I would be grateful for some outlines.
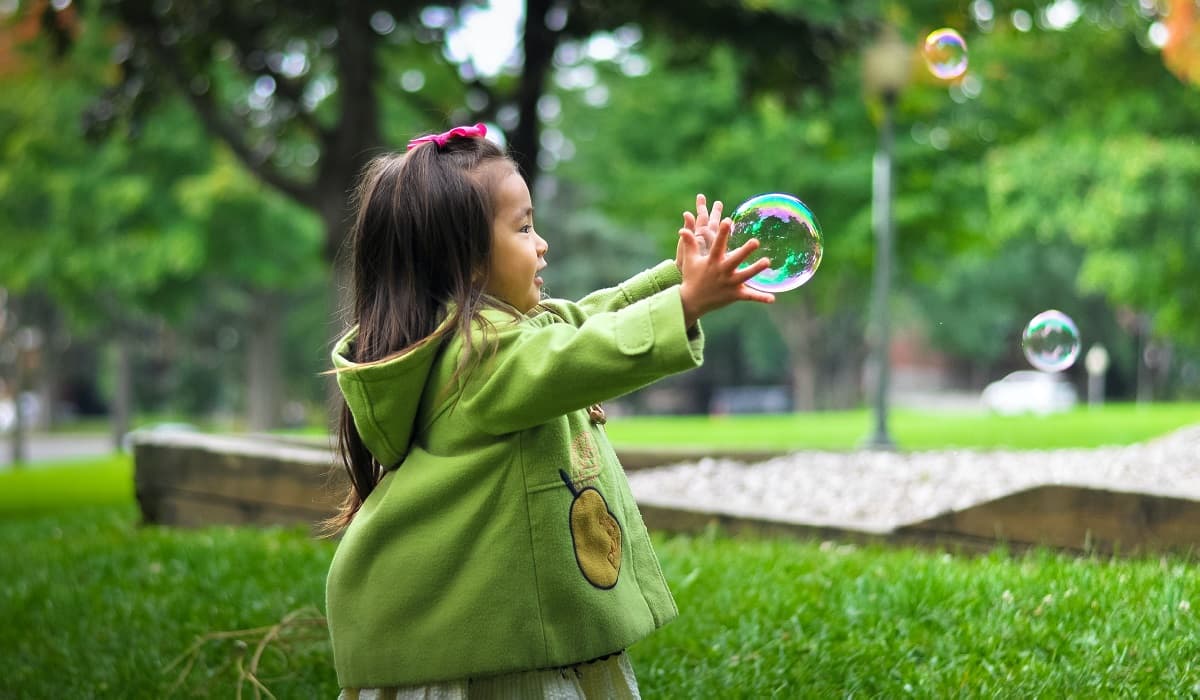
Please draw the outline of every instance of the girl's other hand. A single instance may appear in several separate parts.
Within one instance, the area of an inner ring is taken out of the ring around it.
[[[695,233],[699,244],[701,254],[707,254],[715,239],[723,208],[723,203],[719,200],[714,203],[710,214],[706,205],[706,196],[700,192],[696,197],[696,212],[694,216],[689,212],[683,212],[684,226]]]
[[[725,252],[733,224],[730,218],[721,219],[714,227],[711,217],[706,219],[702,228],[698,219],[692,228],[687,227],[685,214],[685,226],[678,231],[680,239],[677,253],[683,280],[680,292],[687,327],[691,328],[700,317],[710,312],[741,300],[772,304],[775,298],[773,294],[752,289],[743,283],[770,266],[770,260],[763,258],[741,270],[737,269],[760,245],[757,239],[752,239],[733,251]],[[716,229],[707,249],[702,251],[700,241],[705,232],[710,233]],[[714,208],[714,213],[718,212],[719,203]],[[698,206],[703,203],[698,196]],[[695,228],[701,228],[704,232],[698,232]]]
[[[695,234],[702,254],[707,254],[715,239],[717,226],[715,222],[720,222],[723,205],[719,200],[715,202],[710,216],[707,206],[705,194],[699,193],[696,197],[696,213],[683,212],[684,227]],[[677,248],[676,264],[682,272],[683,267],[682,260],[683,253],[681,238]]]

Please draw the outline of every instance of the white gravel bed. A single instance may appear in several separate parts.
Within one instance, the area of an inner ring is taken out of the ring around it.
[[[1193,425],[1142,444],[1096,448],[1019,451],[993,450],[959,450],[912,452],[837,452],[803,451],[752,464],[716,459],[628,472],[629,480],[638,503],[881,533],[952,510],[957,510],[1037,485],[1064,484],[1200,499],[1200,425]]]

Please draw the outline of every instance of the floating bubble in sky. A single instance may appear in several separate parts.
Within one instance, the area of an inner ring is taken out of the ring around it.
[[[775,293],[792,290],[806,283],[815,273],[823,255],[823,240],[819,225],[814,215],[802,201],[788,194],[773,193],[756,196],[742,203],[732,215],[733,227],[730,239],[730,248],[736,248],[751,238],[757,238],[761,245],[747,260],[744,267],[763,257],[769,258],[772,266],[750,279],[746,284],[757,290]]]
[[[1072,366],[1077,358],[1081,347],[1079,331],[1070,317],[1058,310],[1049,310],[1036,315],[1028,324],[1022,336],[1022,347],[1025,355],[1031,365],[1040,370],[1050,372],[1062,371]]]
[[[923,50],[925,60],[931,72],[940,79],[952,79],[961,76],[967,69],[968,63],[966,42],[957,31],[947,28],[943,28],[934,31],[926,38]]]

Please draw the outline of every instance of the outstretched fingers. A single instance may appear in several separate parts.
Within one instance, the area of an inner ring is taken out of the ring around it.
[[[713,203],[709,217],[711,221],[722,222],[723,205],[722,201],[718,200]]]
[[[747,286],[743,285],[739,289],[738,300],[761,302],[759,303],[774,303],[776,296],[772,293],[759,291]]]
[[[716,235],[710,246],[709,253],[711,259],[715,262],[720,262],[723,258],[726,259],[726,250],[732,229],[732,221],[729,219],[723,219],[717,229]]]
[[[724,264],[728,269],[732,269],[742,265],[751,254],[756,250],[761,247],[759,240],[752,238],[741,246],[730,251],[724,256]]]
[[[696,255],[699,251],[699,245],[697,241],[697,236],[695,232],[686,227],[679,229],[678,234],[685,251],[686,255]]]
[[[756,275],[770,268],[770,261],[766,258],[762,258],[747,266],[733,271],[733,279],[740,284],[744,283]]]

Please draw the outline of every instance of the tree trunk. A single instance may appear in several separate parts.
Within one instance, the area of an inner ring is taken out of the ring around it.
[[[247,424],[250,431],[265,432],[278,427],[281,413],[282,398],[281,363],[281,311],[278,297],[270,294],[260,294],[257,306],[250,315],[247,358]]]
[[[113,340],[114,356],[114,374],[113,393],[110,411],[113,442],[115,449],[122,450],[124,437],[130,431],[133,399],[133,379],[132,360],[130,346],[132,340],[124,333],[120,333]]]
[[[52,343],[46,343],[44,359],[41,365],[37,386],[41,409],[38,417],[39,421],[38,429],[49,430],[54,429],[59,421],[59,406],[58,398],[60,393],[58,369],[59,365],[58,348]]]
[[[510,138],[510,154],[517,163],[530,189],[533,190],[538,170],[538,157],[540,146],[540,120],[537,109],[538,103],[544,92],[546,80],[560,36],[559,32],[553,31],[546,26],[545,17],[552,5],[552,0],[527,0],[523,31],[523,66],[517,93],[519,121]]]
[[[328,324],[326,335],[328,342],[327,348],[332,348],[332,344],[344,332],[354,319],[352,279],[352,267],[348,237],[350,221],[344,198],[339,197],[322,207],[323,218],[329,240],[339,240],[339,253],[330,258],[330,283]],[[326,423],[331,435],[337,430],[342,396],[335,377],[325,374],[322,378],[325,383],[326,409]]]
[[[865,344],[861,330],[861,319],[854,312],[838,312],[820,321],[820,333],[813,336],[813,354],[820,357],[818,368],[818,408],[835,410],[852,408],[861,405],[863,396],[862,370],[866,359]]]
[[[13,376],[13,415],[14,419],[10,438],[11,456],[11,462],[13,469],[20,468],[27,459],[26,434],[28,427],[24,418],[22,395],[25,390],[27,371],[25,365],[25,359],[18,348],[14,365],[15,369]]]
[[[769,307],[769,312],[780,330],[786,344],[791,365],[790,371],[793,411],[811,411],[816,409],[818,359],[812,341],[817,335],[816,321],[812,317],[806,304],[801,304],[773,305]]]

